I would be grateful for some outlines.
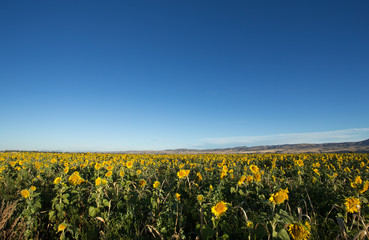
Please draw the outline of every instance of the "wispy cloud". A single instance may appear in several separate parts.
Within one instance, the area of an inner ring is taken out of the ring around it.
[[[363,140],[369,138],[369,128],[359,128],[355,129],[350,129],[331,131],[318,132],[296,133],[281,134],[261,136],[241,136],[235,137],[213,138],[206,138],[197,140],[196,148],[219,147],[249,146],[268,145],[288,144],[303,143],[315,143],[338,142],[343,142],[358,141]]]

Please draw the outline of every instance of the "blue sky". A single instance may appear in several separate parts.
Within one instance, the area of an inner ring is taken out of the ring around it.
[[[233,146],[332,141],[336,142],[364,140],[369,137],[369,1],[125,1],[0,1],[0,108],[0,149],[83,151],[229,147]]]

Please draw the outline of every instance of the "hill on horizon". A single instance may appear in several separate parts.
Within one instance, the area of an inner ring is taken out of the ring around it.
[[[184,148],[178,149],[170,149],[159,151],[121,151],[118,153],[145,153],[184,154],[207,153],[222,153],[226,154],[249,153],[369,153],[369,139],[364,140],[356,142],[324,143],[317,144],[311,143],[287,144],[275,145],[271,145],[255,146],[251,147],[243,146],[228,148],[201,149],[188,149]]]

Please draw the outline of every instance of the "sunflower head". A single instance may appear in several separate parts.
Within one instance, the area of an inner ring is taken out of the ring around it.
[[[133,164],[133,162],[132,161],[128,161],[126,164],[127,169],[128,168],[132,168]]]
[[[181,194],[177,193],[176,192],[175,196],[178,202],[179,200],[180,202],[180,198]]]
[[[358,188],[362,183],[362,180],[360,176],[357,176],[354,181],[351,182],[351,186],[354,188]]]
[[[139,180],[139,185],[140,187],[144,187],[146,185],[146,181],[144,179],[140,179],[142,180]]]
[[[180,179],[184,178],[188,176],[190,172],[190,170],[185,170],[184,169],[180,170],[177,174],[177,175],[179,178]]]
[[[307,221],[305,224],[299,223],[295,223],[291,224],[288,226],[288,230],[290,234],[294,240],[305,240],[309,239],[310,235],[310,230],[311,228],[309,223]]]
[[[21,194],[23,198],[28,198],[30,196],[30,192],[27,190],[25,189],[21,191]]]
[[[272,194],[269,199],[269,201],[273,202],[275,204],[280,204],[284,202],[286,200],[288,200],[288,194],[289,192],[287,188],[285,189],[281,189],[281,190],[277,192]]]
[[[160,186],[160,182],[159,181],[155,181],[153,185],[153,188],[158,188]]]
[[[101,185],[101,182],[102,180],[99,176],[95,181],[95,186],[97,186]]]
[[[66,229],[67,225],[65,223],[61,223],[60,225],[59,223],[58,229],[58,233],[60,231],[64,231]]]
[[[227,203],[223,201],[221,201],[216,204],[216,205],[211,208],[212,213],[214,214],[216,218],[219,218],[226,212],[228,208],[227,207]]]
[[[259,172],[259,168],[255,165],[251,165],[250,168],[251,172],[255,174],[255,173]]]
[[[56,179],[55,177],[54,184],[56,185],[57,184],[61,181],[61,177],[57,177]]]
[[[346,208],[346,211],[350,213],[358,212],[360,208],[360,201],[359,199],[354,197],[349,197],[351,198],[346,198],[345,204]]]
[[[75,172],[69,177],[68,182],[74,186],[75,186],[81,182],[80,180],[81,178],[79,174],[79,172],[75,171],[77,172]]]

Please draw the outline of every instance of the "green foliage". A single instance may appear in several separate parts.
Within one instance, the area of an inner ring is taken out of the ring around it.
[[[31,239],[193,239],[263,239],[269,238],[286,240],[295,238],[298,231],[307,239],[364,238],[367,231],[369,213],[368,200],[368,178],[369,154],[286,154],[214,155],[210,154],[196,155],[144,155],[73,153],[0,153],[0,200],[18,202],[13,222],[18,217],[24,219],[25,230],[24,237]],[[357,207],[348,204],[348,197],[359,203]],[[221,202],[225,204],[217,206]]]

